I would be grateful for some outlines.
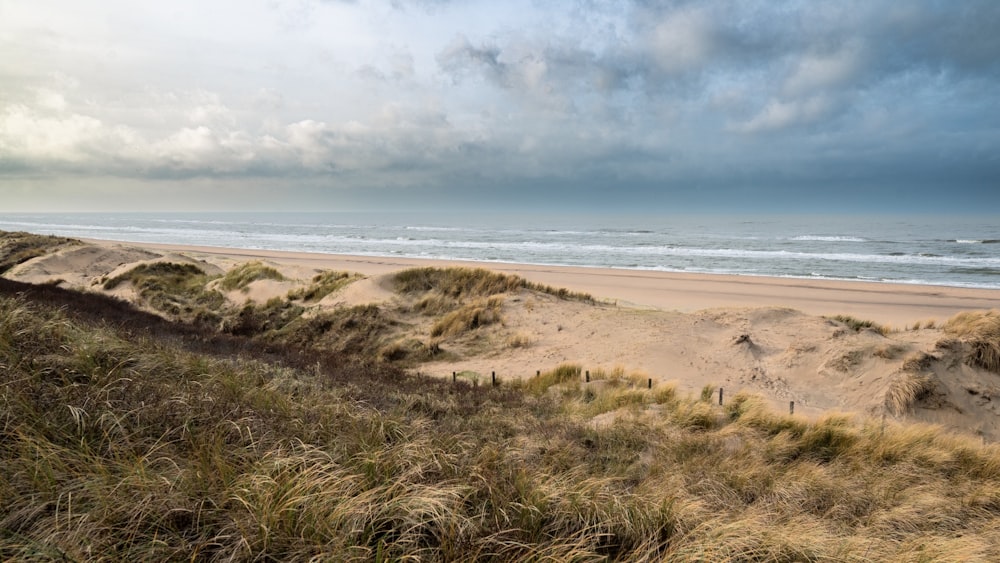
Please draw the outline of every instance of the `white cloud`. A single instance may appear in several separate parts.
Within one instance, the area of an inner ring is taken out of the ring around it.
[[[745,133],[772,132],[812,123],[828,115],[833,106],[830,100],[823,96],[815,96],[804,99],[798,100],[771,100],[762,110],[747,121],[732,127],[733,130]]]
[[[651,53],[659,68],[669,74],[681,73],[703,66],[713,53],[715,45],[712,21],[707,12],[694,8],[669,13],[653,28],[650,40]]]
[[[0,154],[6,159],[46,167],[63,163],[73,165],[92,161],[96,158],[109,156],[129,140],[131,133],[123,128],[109,128],[97,118],[74,113],[59,113],[41,112],[20,103],[5,107],[0,117]]]
[[[862,50],[859,43],[855,42],[833,53],[827,54],[806,54],[798,62],[795,69],[784,82],[783,91],[790,96],[808,95],[820,91],[840,88],[851,83],[861,70],[863,63]]]

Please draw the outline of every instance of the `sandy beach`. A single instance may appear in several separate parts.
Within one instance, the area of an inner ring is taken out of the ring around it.
[[[408,268],[425,266],[442,267],[453,266],[480,267],[524,277],[530,281],[586,293],[625,306],[684,312],[723,307],[788,307],[812,315],[850,315],[893,326],[900,326],[929,320],[944,321],[960,311],[1000,307],[1000,290],[863,282],[659,272],[651,271],[432,260],[396,257],[374,257],[222,248],[144,243],[140,246],[171,252],[182,252],[206,258],[238,260],[263,259],[301,268],[344,270],[369,275],[381,275]],[[106,241],[91,241],[102,245],[117,244]]]
[[[260,261],[282,273],[282,280],[263,279],[224,293],[230,311],[275,299],[289,299],[293,292],[308,286],[319,272],[334,271],[361,274],[347,286],[308,306],[309,315],[367,305],[377,307],[390,324],[378,337],[376,356],[414,347],[444,351],[409,363],[411,371],[442,377],[463,373],[476,377],[525,378],[567,363],[589,370],[631,374],[634,380],[676,385],[682,393],[697,394],[707,386],[762,395],[776,407],[785,409],[794,401],[796,413],[814,417],[834,410],[915,419],[1000,440],[1000,384],[994,374],[966,364],[966,353],[942,327],[958,312],[990,310],[1000,306],[1000,290],[740,276],[704,275],[628,270],[426,260],[395,257],[371,257],[89,240],[22,263],[5,276],[30,283],[54,283],[74,289],[104,292],[149,307],[127,284],[108,291],[102,282],[149,262],[189,263],[210,276],[219,276],[249,262]],[[478,267],[519,276],[533,283],[592,295],[596,302],[560,298],[550,293],[527,290],[504,294],[489,324],[456,334],[436,334],[433,326],[448,311],[432,314],[421,312],[416,299],[396,292],[394,274],[411,267]],[[876,323],[882,330],[861,330],[831,318],[840,314]],[[208,291],[221,290],[210,282]]]

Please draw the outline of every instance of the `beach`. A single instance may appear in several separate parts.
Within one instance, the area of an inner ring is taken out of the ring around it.
[[[303,309],[307,316],[374,306],[385,323],[375,336],[370,354],[387,357],[419,350],[439,350],[406,363],[412,372],[449,379],[459,372],[475,378],[523,379],[567,363],[595,373],[625,373],[637,381],[674,385],[680,392],[695,395],[706,389],[724,388],[728,394],[743,391],[762,396],[780,410],[794,402],[796,413],[815,417],[833,411],[892,416],[940,424],[996,439],[1000,434],[1000,388],[992,373],[963,364],[966,353],[946,329],[947,321],[960,312],[994,310],[1000,302],[1000,290],[938,286],[706,274],[691,274],[618,269],[359,256],[87,239],[16,266],[4,276],[17,280],[106,293],[148,309],[150,305],[131,284],[105,284],[145,264],[160,262],[191,265],[207,275],[206,290],[223,294],[222,310],[233,316],[244,306],[263,307],[275,300],[287,302],[325,272],[350,272],[351,282]],[[423,310],[422,294],[400,294],[395,275],[406,270],[425,267],[482,269],[522,277],[537,288],[505,292],[487,306],[484,297],[461,297],[436,313]],[[457,307],[488,306],[487,320],[453,333],[434,327]],[[281,279],[256,279],[228,291],[218,285],[221,277],[255,262],[277,271]],[[593,299],[567,298],[557,290],[587,295]],[[899,389],[906,389],[904,407],[898,407]]]
[[[230,261],[262,259],[300,268],[343,270],[369,275],[381,275],[413,267],[481,267],[523,277],[530,281],[587,293],[623,306],[685,312],[724,307],[788,307],[812,315],[850,315],[894,326],[934,320],[940,323],[960,311],[1000,307],[1000,290],[855,281],[819,280],[714,274],[677,273],[605,268],[549,266],[393,257],[375,257],[148,243],[140,246],[171,252],[182,252],[208,259],[225,259]],[[105,245],[121,244],[111,241],[91,241]]]

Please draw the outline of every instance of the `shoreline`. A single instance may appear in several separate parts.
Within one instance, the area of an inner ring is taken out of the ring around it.
[[[580,266],[559,266],[400,257],[386,257],[235,248],[163,243],[129,242],[87,238],[81,240],[103,246],[126,246],[184,253],[194,257],[241,261],[260,259],[303,269],[346,270],[372,276],[382,275],[412,267],[476,267],[519,276],[533,282],[590,294],[597,299],[633,308],[685,312],[719,308],[785,307],[820,316],[849,315],[898,328],[908,324],[932,320],[941,323],[960,311],[1000,308],[1000,289],[973,288],[953,286],[906,284],[887,282],[772,277],[766,276],[652,271]]]

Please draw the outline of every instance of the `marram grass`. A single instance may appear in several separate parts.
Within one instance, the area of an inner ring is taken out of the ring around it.
[[[578,366],[568,365],[521,385],[472,385],[402,375],[391,368],[333,356],[303,363],[296,348],[276,346],[261,356],[212,349],[211,357],[198,351],[198,343],[160,331],[131,333],[21,298],[0,297],[0,560],[421,561],[1000,561],[1000,448],[924,426],[870,421],[836,413],[814,421],[771,411],[761,398],[739,394],[722,406],[680,395],[668,384],[645,390],[622,373],[585,385]],[[586,410],[605,393],[611,398],[606,409]]]

